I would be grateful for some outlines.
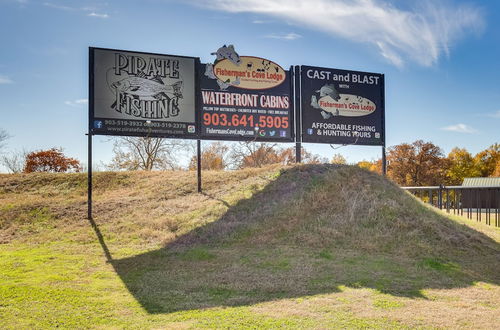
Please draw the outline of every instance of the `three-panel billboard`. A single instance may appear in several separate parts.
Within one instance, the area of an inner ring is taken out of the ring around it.
[[[368,145],[385,145],[385,135],[384,74],[305,66],[300,66],[286,70],[274,61],[254,56],[240,56],[231,45],[224,45],[211,54],[215,56],[213,63],[202,64],[197,57],[167,55],[98,48],[89,48],[89,134],[132,136],[142,136],[215,140],[296,142]]]

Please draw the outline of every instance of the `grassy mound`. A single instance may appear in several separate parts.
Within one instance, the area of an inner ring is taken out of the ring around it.
[[[284,168],[276,167],[229,172],[204,172],[204,194],[196,193],[195,173],[191,172],[147,173],[143,172],[97,173],[95,180],[95,223],[86,221],[86,177],[82,174],[50,175],[0,175],[0,291],[0,316],[7,320],[5,325],[44,326],[82,326],[209,327],[339,327],[461,327],[492,328],[499,306],[500,230],[449,217],[425,205],[380,176],[351,166],[308,165]],[[63,300],[72,312],[59,304]]]

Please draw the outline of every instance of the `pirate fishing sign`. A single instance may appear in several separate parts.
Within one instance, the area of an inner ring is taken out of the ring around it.
[[[91,56],[93,67],[93,99],[94,117],[109,119],[104,121],[100,120],[94,123],[94,129],[100,130],[117,126],[121,127],[118,133],[122,132],[135,133],[141,136],[142,131],[152,133],[178,134],[182,130],[192,134],[195,130],[195,58],[185,57],[91,48]],[[178,125],[166,125],[167,122],[183,123]],[[110,120],[120,118],[120,122]]]
[[[115,95],[115,99],[111,107],[118,112],[123,113],[135,118],[158,119],[168,118],[178,116],[180,111],[179,106],[179,99],[183,99],[182,92],[182,86],[183,82],[179,76],[179,60],[150,57],[147,59],[141,56],[127,55],[116,52],[115,57],[114,68],[110,68],[108,71],[114,80],[108,80],[108,86]],[[176,81],[170,84],[166,81]]]

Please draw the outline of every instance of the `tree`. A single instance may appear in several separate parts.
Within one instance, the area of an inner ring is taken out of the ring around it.
[[[381,159],[377,159],[379,160],[369,161],[364,160],[357,163],[357,166],[379,174],[382,174],[382,161]]]
[[[336,153],[338,154],[334,154],[330,162],[330,163],[335,164],[341,164],[345,165],[347,162],[344,156],[340,154]]]
[[[229,149],[229,147],[221,142],[213,142],[209,147],[202,151],[201,156],[201,166],[202,170],[221,170],[225,169],[228,165],[227,156]],[[197,165],[197,156],[195,155],[191,157],[189,168],[191,170],[196,169]]]
[[[4,130],[0,128],[0,153],[5,146],[4,141],[11,137],[10,136],[5,130]]]
[[[277,144],[273,143],[259,142],[240,142],[234,146],[231,151],[230,158],[232,165],[237,168],[260,167],[271,164],[279,163],[280,161],[277,148]]]
[[[492,176],[495,177],[500,177],[500,161],[497,161],[496,165],[495,170]]]
[[[469,177],[475,177],[480,175],[480,171],[477,167],[473,157],[465,148],[463,149],[456,147],[449,153],[448,158],[448,168],[446,171],[447,184],[454,185],[458,185],[462,183],[464,178]]]
[[[178,154],[183,153],[188,146],[186,142],[178,140],[170,140],[161,138],[145,137],[120,137],[115,140],[113,148],[114,155],[109,167],[114,170],[145,170],[149,171],[155,169],[163,170],[168,169],[176,169],[180,168],[178,161]]]
[[[415,186],[438,185],[444,182],[447,165],[447,161],[443,156],[442,150],[437,146],[429,142],[419,140],[409,144],[405,143],[388,148],[387,160],[389,164],[388,169],[388,177],[400,185],[407,186]]]
[[[28,151],[22,150],[23,151],[12,152],[6,155],[2,155],[0,158],[0,163],[6,167],[9,172],[14,173],[19,173],[23,171],[26,158],[29,153]]]
[[[480,176],[485,177],[492,176],[495,171],[496,164],[500,161],[500,143],[495,143],[488,148],[482,151],[475,155],[474,159],[478,168]]]
[[[291,147],[278,151],[278,155],[279,163],[286,165],[291,165],[296,163],[296,147]],[[316,164],[325,163],[329,161],[325,158],[323,158],[316,154],[311,153],[302,147],[301,150],[301,162],[305,164]]]
[[[52,148],[53,149],[32,152],[26,155],[25,163],[24,167],[23,172],[27,173],[38,172],[67,172],[71,171],[80,172],[81,170],[81,166],[79,161],[75,159],[67,157],[63,154],[62,149]]]

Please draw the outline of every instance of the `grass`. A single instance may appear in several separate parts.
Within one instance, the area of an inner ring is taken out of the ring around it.
[[[203,174],[205,194],[197,194],[194,172],[146,172],[97,173],[95,180],[95,228],[84,218],[86,214],[85,175],[69,174],[0,175],[0,328],[209,328],[495,328],[500,300],[500,229],[437,212],[373,173],[346,166],[300,166],[292,168],[272,167],[231,172],[207,172]]]

